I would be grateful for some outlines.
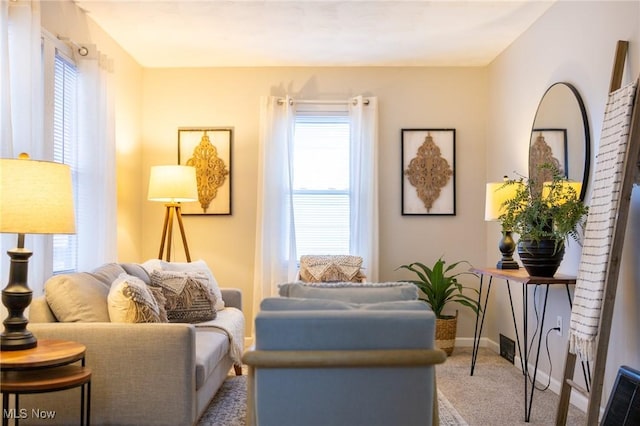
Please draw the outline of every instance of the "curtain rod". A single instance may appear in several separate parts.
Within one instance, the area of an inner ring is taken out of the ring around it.
[[[348,104],[350,101],[353,105],[357,105],[357,99],[349,100],[307,100],[303,99],[297,100],[289,97],[289,104],[292,105],[295,103],[300,104]],[[363,103],[365,105],[369,105],[369,100],[364,98]],[[281,104],[286,101],[283,99],[279,99],[277,104]]]

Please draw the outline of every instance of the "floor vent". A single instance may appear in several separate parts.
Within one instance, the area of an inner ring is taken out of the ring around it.
[[[500,356],[504,358],[513,364],[515,355],[515,341],[501,334],[499,335],[500,341]]]

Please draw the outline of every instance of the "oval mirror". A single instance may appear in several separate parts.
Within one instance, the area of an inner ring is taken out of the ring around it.
[[[535,176],[540,173],[539,165],[546,163],[552,163],[570,180],[581,183],[580,199],[584,200],[589,173],[590,161],[590,137],[588,121],[584,104],[577,90],[570,83],[558,82],[548,88],[541,100],[537,110],[532,129],[529,152],[529,176],[534,178],[541,183],[546,179],[539,179]]]

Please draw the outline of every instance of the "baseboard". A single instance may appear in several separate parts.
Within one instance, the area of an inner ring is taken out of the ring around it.
[[[499,344],[485,337],[480,338],[479,346],[483,348],[487,348],[494,352],[499,354],[500,352]],[[473,347],[474,339],[472,338],[456,338],[455,345],[461,347]]]
[[[570,403],[580,410],[586,413],[588,408],[588,399],[584,396],[576,392],[572,392]],[[480,347],[488,349],[497,354],[500,354],[500,348],[498,343],[486,337],[482,337],[479,343]],[[461,347],[473,347],[474,338],[456,338],[455,345]],[[561,391],[561,382],[552,377],[548,388],[557,395],[559,395]],[[539,370],[536,376],[536,381],[544,385],[549,381],[549,375],[543,371]],[[516,354],[514,361],[514,366],[520,371],[522,371],[521,365],[522,365],[520,357]],[[529,369],[531,375],[535,366],[530,363]],[[601,406],[600,411],[600,417],[602,418],[605,408]]]

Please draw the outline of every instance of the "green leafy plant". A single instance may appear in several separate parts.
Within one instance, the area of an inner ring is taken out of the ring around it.
[[[422,263],[416,262],[410,264],[402,265],[396,269],[406,269],[416,274],[419,280],[408,280],[418,287],[424,295],[423,299],[430,305],[437,318],[446,318],[451,316],[441,314],[444,308],[448,303],[457,303],[471,309],[477,314],[480,309],[478,301],[464,294],[462,289],[469,289],[478,293],[476,289],[465,287],[458,281],[458,277],[462,275],[477,275],[468,271],[454,273],[452,272],[458,265],[463,264],[471,265],[466,261],[459,261],[446,266],[446,262],[440,257],[431,268]]]
[[[545,164],[540,167],[546,170],[540,176],[546,175],[552,177],[549,182],[538,182],[534,179],[507,180],[504,185],[517,185],[514,197],[504,202],[503,207],[504,212],[500,217],[503,230],[515,232],[520,235],[520,240],[527,240],[537,242],[544,240],[554,240],[556,251],[569,237],[579,242],[579,234],[578,229],[583,227],[588,213],[588,207],[580,200],[578,192],[558,170],[551,165]]]

